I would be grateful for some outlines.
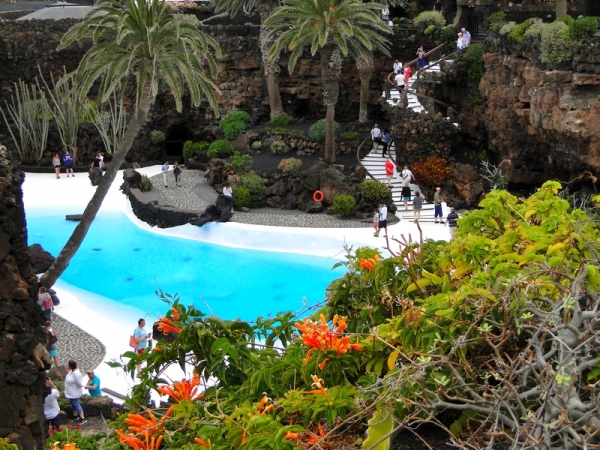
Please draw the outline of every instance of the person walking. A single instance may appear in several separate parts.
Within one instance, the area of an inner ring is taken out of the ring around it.
[[[75,176],[73,172],[73,159],[68,149],[67,149],[64,156],[63,157],[63,161],[65,165],[67,177],[69,177],[69,173],[70,174],[74,177]]]
[[[451,240],[454,236],[458,225],[457,219],[458,220],[460,216],[456,213],[454,207],[450,207],[450,212],[447,217],[447,221],[450,234],[450,238]]]
[[[381,131],[377,124],[376,123],[371,131],[371,136],[373,143],[373,151],[376,153],[380,142],[381,135]]]
[[[54,308],[51,296],[47,291],[47,287],[41,286],[38,292],[38,303],[42,309],[41,320],[42,326],[46,321],[51,322],[51,313]]]
[[[424,68],[426,64],[425,58],[425,54],[423,46],[424,45],[420,45],[417,50],[416,54],[418,58],[418,65],[420,69]]]
[[[392,188],[392,183],[391,181],[394,174],[395,169],[395,165],[393,161],[392,161],[390,157],[389,156],[385,163],[385,169],[387,184],[388,188]]]
[[[169,168],[169,163],[167,160],[162,166],[161,170],[162,170],[163,179],[165,187],[166,188],[168,188],[167,177],[170,167]]]
[[[393,65],[393,71],[395,75],[399,74],[401,70],[402,66],[402,63],[401,63],[397,60],[396,59]]]
[[[407,212],[408,208],[408,203],[411,199],[411,190],[408,182],[405,182],[401,190],[401,196],[405,206],[405,209]]]
[[[401,173],[402,182],[404,183],[408,182],[409,184],[412,183],[417,183],[417,182],[411,170],[405,165]]]
[[[138,319],[138,327],[134,331],[133,336],[138,344],[135,350],[137,354],[142,354],[148,346],[148,342],[151,338],[151,333],[147,333],[144,327],[146,323],[144,319]],[[139,378],[141,371],[141,363],[136,365],[136,374]]]
[[[420,191],[416,191],[413,200],[413,204],[414,222],[416,223],[420,221],[420,215],[422,208],[423,203],[423,199],[420,195]]]
[[[374,211],[373,222],[372,220],[372,225],[375,231],[373,236],[377,236],[379,228],[379,210],[376,208]]]
[[[456,42],[456,47],[457,51],[463,50],[465,48],[464,43],[463,35],[462,32],[460,32],[457,34],[458,38]]]
[[[52,164],[54,168],[56,177],[58,179],[60,178],[61,162],[61,161],[60,157],[58,153],[55,153],[54,157],[52,159]]]
[[[60,395],[60,392],[51,379],[47,377],[45,385],[47,391],[43,406],[45,419],[46,419],[46,426],[47,430],[60,428],[60,408],[58,403],[58,399]]]
[[[433,11],[440,13],[438,14],[443,14],[443,6],[441,2],[441,0],[436,0],[433,6]]]
[[[404,89],[405,85],[404,84],[404,75],[403,70],[399,70],[401,71],[397,73],[394,78],[395,83],[398,90],[400,90]]]
[[[381,137],[381,141],[383,148],[382,153],[382,157],[385,157],[385,155],[391,142],[391,136],[388,129],[385,129]]]
[[[178,162],[175,162],[173,167],[173,171],[176,183],[176,186],[181,187],[179,180],[180,175],[182,171],[180,166],[179,166]]]
[[[69,372],[66,375],[64,383],[65,397],[70,401],[75,418],[71,421],[81,425],[87,423],[87,421],[84,416],[83,410],[79,402],[79,399],[83,393],[83,387],[82,376],[77,367],[77,363],[73,360],[69,360],[68,365]]]
[[[44,325],[44,331],[47,336],[48,334],[50,344],[48,350],[51,358],[53,358],[54,364],[57,368],[59,366],[58,353],[57,340],[58,340],[56,331],[51,327],[51,321],[46,321]]]
[[[381,202],[380,204],[379,213],[379,218],[378,229],[374,235],[374,236],[379,237],[379,232],[380,234],[381,229],[385,229],[385,235],[387,238],[387,207],[385,203]]]
[[[84,388],[88,390],[90,397],[97,397],[102,395],[102,393],[100,385],[100,381],[99,377],[95,374],[93,369],[90,369],[87,371],[88,381]]]
[[[410,65],[406,65],[406,66],[404,69],[404,83],[405,89],[410,89],[409,80],[411,76],[411,70]]]
[[[441,192],[441,188],[440,187],[436,187],[436,191],[434,194],[434,217],[435,223],[441,223],[443,224],[445,223],[443,219],[442,208],[441,202],[442,202]],[[440,221],[441,222],[438,222],[438,216]]]
[[[464,28],[461,29],[464,46],[464,48],[465,48],[469,47],[471,42],[471,35],[469,31]]]

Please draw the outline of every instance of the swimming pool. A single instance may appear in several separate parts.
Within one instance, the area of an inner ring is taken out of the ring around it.
[[[325,299],[325,289],[332,280],[343,275],[343,268],[331,269],[337,260],[326,257],[253,250],[222,246],[199,241],[156,234],[139,228],[120,210],[101,210],[81,247],[60,279],[79,288],[137,308],[151,315],[164,314],[167,308],[154,293],[158,288],[169,294],[179,294],[184,304],[192,303],[206,314],[213,313],[225,319],[240,319],[250,321],[259,316],[272,316],[281,311],[301,309],[305,304],[313,305]],[[31,207],[26,206],[29,243],[39,243],[53,255],[57,256],[77,223],[65,220],[65,215],[73,212],[63,208]]]

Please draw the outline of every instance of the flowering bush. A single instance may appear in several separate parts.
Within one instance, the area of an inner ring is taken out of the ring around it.
[[[53,450],[96,450],[100,447],[99,443],[106,437],[106,433],[99,433],[88,436],[82,436],[81,430],[82,426],[78,425],[76,426],[66,426],[53,429],[49,434],[47,440],[46,448]]]
[[[452,172],[452,169],[450,168],[446,159],[438,157],[429,157],[417,161],[413,164],[412,171],[416,179],[425,186],[430,187],[434,187],[443,184],[448,178]]]

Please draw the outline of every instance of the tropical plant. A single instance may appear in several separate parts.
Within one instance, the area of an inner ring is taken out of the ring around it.
[[[264,199],[266,188],[264,181],[256,172],[251,171],[241,176],[240,181],[241,186],[246,188],[249,190],[251,203],[255,203],[260,202]]]
[[[425,36],[430,36],[436,30],[436,26],[432,24],[430,25],[429,25],[425,28],[424,33]]]
[[[101,105],[97,105],[95,110],[90,102],[87,115],[96,128],[104,144],[104,148],[111,154],[115,152],[122,141],[127,127],[127,112],[125,107],[123,97],[117,92]]]
[[[208,143],[204,141],[195,142],[191,141],[185,141],[183,147],[183,157],[187,159],[191,157],[196,157],[202,153],[208,147]]]
[[[271,152],[275,155],[279,155],[284,154],[289,152],[290,150],[289,146],[285,144],[286,143],[280,140],[276,140],[271,143],[270,148]]]
[[[419,27],[427,27],[434,24],[434,27],[439,29],[443,28],[446,24],[446,20],[443,15],[438,13],[434,11],[424,11],[417,15],[413,21],[414,26]]]
[[[223,131],[227,139],[232,140],[238,137],[239,134],[246,129],[250,120],[250,116],[245,111],[241,111],[232,111],[226,114],[221,118],[219,122],[219,126]]]
[[[326,140],[327,132],[327,123],[326,119],[320,119],[312,125],[309,128],[308,134],[310,139],[317,142],[323,142]],[[341,127],[339,123],[334,121],[333,126],[333,132],[335,138],[341,132]]]
[[[216,13],[227,12],[231,17],[235,17],[242,10],[246,15],[256,11],[260,18],[259,44],[262,58],[262,65],[266,79],[270,110],[270,116],[272,120],[279,114],[283,113],[279,83],[279,79],[280,67],[278,54],[271,54],[269,51],[275,39],[276,35],[269,33],[265,23],[267,19],[280,4],[279,0],[214,0],[215,10]]]
[[[562,21],[556,21],[543,28],[541,36],[541,61],[550,68],[555,69],[568,68],[575,55],[581,46],[581,41],[571,39],[569,32],[569,26]]]
[[[374,67],[373,51],[369,51],[365,56],[356,58],[356,64],[361,84],[360,87],[360,94],[359,111],[358,122],[365,123],[368,119],[368,112],[369,90],[370,81]]]
[[[483,44],[479,43],[474,43],[467,47],[467,48],[463,53],[468,63],[467,73],[469,80],[475,81],[479,81],[483,75],[485,71],[485,66],[483,61],[483,57],[484,51]]]
[[[247,154],[240,154],[239,152],[235,151],[226,164],[226,169],[233,169],[236,173],[240,174],[248,172],[252,168],[253,160],[251,156]]]
[[[103,103],[116,93],[123,94],[121,87],[133,81],[135,88],[135,100],[133,104],[133,112],[125,133],[103,177],[72,235],[48,271],[41,277],[40,284],[51,287],[65,269],[82,242],[123,162],[148,115],[150,108],[162,86],[173,95],[177,111],[181,111],[184,92],[188,94],[192,105],[197,106],[204,97],[214,110],[219,111],[214,93],[219,90],[210,77],[216,74],[216,58],[221,54],[219,46],[215,40],[192,25],[176,21],[169,13],[165,2],[158,0],[99,0],[96,8],[81,21],[72,26],[62,38],[59,50],[90,39],[93,44],[81,61],[76,73],[75,83],[79,91],[79,99],[84,102],[92,86],[98,86],[98,103]],[[205,72],[206,67],[210,72],[210,76]]]
[[[380,50],[387,54],[387,40],[383,37],[390,32],[386,24],[378,18],[381,5],[373,3],[364,3],[359,0],[284,0],[283,5],[277,8],[265,22],[265,26],[270,27],[269,35],[275,39],[269,51],[270,57],[276,57],[284,51],[290,51],[288,68],[291,73],[295,67],[298,59],[305,48],[309,47],[313,57],[319,50],[321,63],[321,75],[323,83],[323,101],[326,108],[326,136],[324,150],[324,161],[330,163],[335,162],[334,120],[339,91],[339,80],[344,56],[350,55],[357,59],[366,58],[369,52]]]
[[[525,34],[531,23],[529,19],[528,19],[517,25],[510,31],[509,35],[511,39],[517,42],[522,42],[525,38]]]
[[[225,140],[221,139],[217,140],[210,144],[207,154],[209,158],[226,158],[235,154],[235,149],[231,143]]]
[[[332,206],[333,212],[347,218],[348,217],[353,217],[356,210],[356,201],[352,195],[344,194],[339,194],[334,197],[332,202]]]
[[[79,425],[74,426],[66,425],[57,429],[53,429],[49,434],[46,448],[50,450],[97,450],[99,447],[100,441],[106,437],[105,433],[88,434],[85,436],[81,434],[82,427]]]
[[[262,142],[259,140],[255,140],[257,141],[253,141],[251,145],[252,149],[256,150],[260,150],[262,147]]]
[[[250,191],[247,187],[241,186],[237,187],[233,189],[234,207],[240,208],[249,207],[251,203],[251,198]]]
[[[387,199],[390,195],[390,189],[379,181],[375,180],[364,180],[360,185],[360,190],[364,198],[371,201],[377,201],[383,199]]]
[[[340,137],[344,139],[350,140],[355,139],[359,137],[359,133],[356,131],[348,131],[340,133]]]
[[[446,159],[438,157],[428,157],[416,161],[413,165],[412,170],[416,179],[425,186],[429,187],[433,187],[441,185],[446,181],[452,172],[452,171]]]
[[[440,31],[440,44],[445,42],[446,43],[454,43],[456,40],[457,35],[456,31],[453,26],[445,26],[447,27],[443,27]]]
[[[147,175],[143,174],[141,176],[139,187],[142,192],[148,192],[152,189],[153,185],[152,181],[150,179]]]
[[[271,124],[276,127],[284,126],[288,125],[294,121],[294,118],[289,115],[285,113],[279,113],[274,116],[270,121]]]
[[[18,450],[18,446],[15,444],[10,443],[10,440],[7,438],[0,438],[0,450]]]
[[[19,79],[14,85],[15,94],[11,98],[11,103],[5,102],[6,108],[0,109],[3,118],[19,154],[21,160],[28,163],[36,162],[41,158],[46,147],[49,125],[50,111],[48,101],[44,92],[35,85],[29,86],[23,81]],[[6,114],[5,109],[18,130],[15,136]]]
[[[500,34],[503,35],[509,34],[516,26],[516,22],[512,21],[510,21],[506,23],[500,28]]]
[[[489,19],[489,28],[493,31],[499,31],[501,24],[505,22],[506,18],[506,13],[502,11],[497,11],[489,15],[488,21]]]
[[[524,36],[526,39],[532,37],[536,37],[534,38],[540,37],[543,30],[546,26],[545,22],[537,21],[539,22],[534,22],[526,31]]]
[[[296,158],[288,158],[286,159],[282,159],[278,166],[278,169],[290,175],[297,175],[301,172],[303,164],[301,159]]]

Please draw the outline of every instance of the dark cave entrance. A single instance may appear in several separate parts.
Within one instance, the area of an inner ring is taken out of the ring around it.
[[[186,141],[192,139],[192,133],[184,126],[178,125],[172,127],[168,133],[165,143],[165,152],[167,160],[172,163],[176,161],[181,163],[183,160],[183,146]]]

